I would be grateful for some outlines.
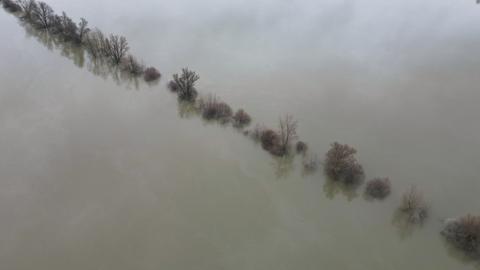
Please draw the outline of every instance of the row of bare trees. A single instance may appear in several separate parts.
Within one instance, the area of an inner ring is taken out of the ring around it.
[[[211,121],[217,121],[223,124],[230,123],[236,128],[240,130],[249,125],[252,119],[249,114],[242,109],[240,109],[234,113],[229,105],[214,95],[201,96],[197,98],[199,94],[195,86],[200,77],[197,73],[187,68],[183,68],[181,74],[174,74],[172,79],[168,84],[169,89],[177,94],[180,101],[190,103],[195,110],[206,120]],[[287,114],[279,119],[278,130],[274,130],[261,126],[257,125],[253,131],[245,130],[242,132],[247,135],[251,134],[253,138],[261,142],[263,149],[276,156],[285,156],[292,153],[292,145],[298,140],[297,132],[298,122],[292,116]],[[297,141],[297,153],[306,154],[307,146],[305,142]],[[308,163],[308,167],[315,167],[311,159]]]
[[[156,68],[152,67],[146,69],[144,65],[133,56],[128,54],[129,46],[125,37],[113,34],[106,36],[98,29],[91,30],[86,19],[82,18],[77,24],[63,11],[61,15],[55,14],[54,10],[45,2],[38,2],[34,0],[2,0],[3,7],[10,11],[17,13],[22,20],[30,24],[36,28],[57,36],[64,42],[71,42],[85,49],[92,59],[97,60],[105,60],[114,66],[119,66],[122,71],[136,77],[143,75],[146,82],[158,80],[161,75]],[[148,74],[144,72],[148,69]]]

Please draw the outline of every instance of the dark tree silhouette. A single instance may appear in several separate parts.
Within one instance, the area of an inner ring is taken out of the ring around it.
[[[127,41],[125,37],[111,34],[107,41],[106,39],[105,41],[104,48],[107,56],[111,59],[114,64],[119,64],[129,49],[129,47]]]
[[[233,125],[238,128],[242,128],[250,124],[251,120],[251,116],[242,109],[240,109],[234,114],[233,119]]]
[[[270,129],[267,129],[262,131],[260,138],[261,144],[263,149],[267,151],[273,155],[279,156],[283,155],[283,152],[281,152],[280,147],[280,143],[281,139],[277,132],[274,131]]]
[[[26,20],[31,20],[33,12],[38,8],[37,3],[33,0],[17,0],[17,4],[20,6],[23,13],[22,18]]]
[[[283,154],[287,154],[289,150],[292,141],[298,138],[296,131],[298,124],[298,122],[294,120],[292,116],[287,114],[287,115],[279,120],[279,127],[280,147],[279,151],[283,152]]]
[[[36,26],[40,28],[47,29],[52,25],[52,19],[54,16],[54,12],[52,8],[47,4],[44,2],[39,2],[33,10],[31,15],[32,21]]]
[[[391,191],[391,184],[389,178],[376,178],[367,182],[365,192],[368,197],[376,199],[383,199],[389,195]]]
[[[161,75],[159,71],[154,67],[148,67],[150,68],[146,68],[144,72],[144,79],[147,83],[148,82],[154,81],[159,79]]]
[[[126,56],[129,48],[125,37],[114,35],[110,35],[107,39],[100,30],[91,31],[86,20],[83,17],[78,24],[69,17],[63,11],[61,15],[55,14],[52,8],[44,2],[37,2],[34,0],[0,0],[0,4],[6,9],[13,12],[18,12],[17,16],[23,20],[22,26],[28,25],[29,31],[41,29],[35,36],[48,47],[51,49],[54,47],[61,48],[64,55],[70,58],[73,48],[80,53],[75,54],[75,63],[83,67],[83,59],[84,51],[86,51],[92,60],[89,66],[94,73],[104,76],[108,73],[118,82],[120,75],[136,84],[138,80],[126,74],[138,76],[143,74],[144,66],[132,56]],[[156,80],[160,75],[157,70],[150,70],[149,77],[145,77],[145,80]],[[116,67],[121,64],[120,68]]]
[[[22,11],[21,5],[20,7],[16,2],[15,2],[8,0],[4,0],[2,1],[0,0],[0,2],[5,10],[9,11],[10,12],[18,12]]]
[[[2,5],[7,11],[14,12],[18,12],[22,11],[22,7],[17,3],[10,0],[4,0],[2,1]]]
[[[61,16],[55,15],[53,20],[53,24],[52,31],[63,39],[63,41],[77,41],[78,39],[78,35],[77,30],[78,32],[77,24],[69,17],[67,15],[64,11]]]
[[[302,141],[298,141],[296,144],[296,152],[299,154],[305,155],[308,149],[308,145],[304,142]]]
[[[139,76],[143,74],[144,70],[144,65],[140,64],[132,55],[128,55],[121,60],[120,66],[123,71],[129,73],[134,76]]]
[[[331,145],[331,149],[327,152],[326,157],[325,165],[324,169],[327,176],[331,179],[335,181],[341,181],[347,184],[357,184],[363,180],[364,174],[363,167],[359,163],[355,157],[356,149],[346,144],[343,145],[336,142]]]
[[[76,42],[79,43],[83,43],[85,37],[90,30],[88,27],[88,23],[85,18],[81,18],[77,28],[78,29],[78,33]]]
[[[181,100],[194,101],[198,93],[197,92],[194,86],[196,81],[201,77],[193,71],[192,71],[187,68],[183,68],[181,76],[177,74],[173,74],[173,83],[170,83],[170,89],[176,89],[176,92],[178,92],[178,95]]]

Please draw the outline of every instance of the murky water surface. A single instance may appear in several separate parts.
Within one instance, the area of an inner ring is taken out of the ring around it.
[[[101,0],[72,1],[50,0],[51,7],[77,18],[82,16],[105,32],[126,35],[134,54],[160,69],[164,77],[156,87],[102,76],[102,70],[93,71],[88,59],[25,28],[10,14],[0,11],[0,268],[12,270],[93,269],[473,269],[477,267],[448,248],[439,235],[442,219],[480,211],[480,107],[480,57],[480,6],[469,0],[250,1],[157,1],[151,0],[127,1]],[[246,137],[233,130],[190,117],[165,88],[166,79],[186,65],[202,75],[198,89],[203,93],[215,93],[236,108],[241,107],[250,112],[256,122],[274,126],[281,114],[291,113],[300,121],[299,134],[321,158],[334,140],[356,146],[368,178],[387,175],[393,183],[393,194],[383,202],[366,202],[360,189],[356,195],[329,185],[322,173],[303,176],[298,156],[291,162],[272,158]],[[398,223],[394,215],[403,191],[413,183],[423,191],[431,207],[430,220],[421,228],[408,228]]]

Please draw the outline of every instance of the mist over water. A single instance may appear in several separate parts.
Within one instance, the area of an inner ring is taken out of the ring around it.
[[[133,54],[159,69],[163,77],[158,85],[123,83],[91,73],[86,57],[83,65],[54,46],[50,49],[8,12],[0,11],[0,172],[0,269],[11,269],[291,269],[478,269],[475,263],[467,260],[446,246],[439,233],[444,218],[480,213],[480,157],[479,90],[480,6],[473,0],[384,1],[376,0],[338,1],[152,1],[52,1],[47,2],[58,12],[64,10],[73,18],[85,17],[91,26],[127,37]],[[298,157],[291,162],[274,158],[235,130],[187,116],[164,84],[185,65],[200,73],[199,92],[216,94],[235,108],[243,108],[251,114],[254,122],[276,127],[279,116],[290,112],[299,122],[299,135],[321,159],[333,141],[355,145],[367,178],[390,177],[393,192],[385,201],[366,202],[361,191],[352,194],[329,184],[321,170],[313,175],[303,175]],[[402,194],[412,183],[422,190],[432,210],[425,225],[408,229],[394,215]]]

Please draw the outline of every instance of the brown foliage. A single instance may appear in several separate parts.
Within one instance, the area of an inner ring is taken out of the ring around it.
[[[391,184],[389,178],[376,178],[367,182],[366,188],[365,191],[366,195],[372,198],[381,199],[383,199],[389,195],[391,191]]]
[[[202,113],[202,117],[207,120],[218,120],[222,122],[228,122],[232,115],[232,110],[229,105],[224,102],[220,100],[214,95],[209,95],[205,98],[201,98],[198,103],[200,109]]]
[[[128,73],[134,76],[139,76],[143,74],[144,70],[144,65],[139,63],[132,55],[128,55],[127,57],[122,58],[120,65],[120,67],[123,71]]]
[[[268,129],[263,131],[260,137],[261,144],[263,149],[275,155],[279,155],[280,137],[276,132],[270,129]]]
[[[456,247],[463,251],[469,255],[480,257],[480,216],[467,215],[461,218],[448,223],[442,231],[442,235],[451,243]]]
[[[150,82],[153,81],[158,80],[161,76],[160,72],[154,67],[148,67],[150,68],[146,68],[144,72],[144,79],[146,82]]]
[[[346,144],[343,145],[336,142],[331,145],[331,149],[327,152],[326,157],[325,167],[324,167],[326,175],[330,178],[335,181],[341,181],[347,184],[356,184],[362,181],[364,176],[364,172],[362,167],[357,160],[354,155],[357,151],[352,147]]]
[[[242,109],[240,109],[234,114],[233,119],[233,125],[238,128],[242,128],[250,124],[251,120],[251,116]]]
[[[168,83],[167,87],[173,92],[177,92],[179,90],[179,86],[178,85],[174,80],[170,80]]]

